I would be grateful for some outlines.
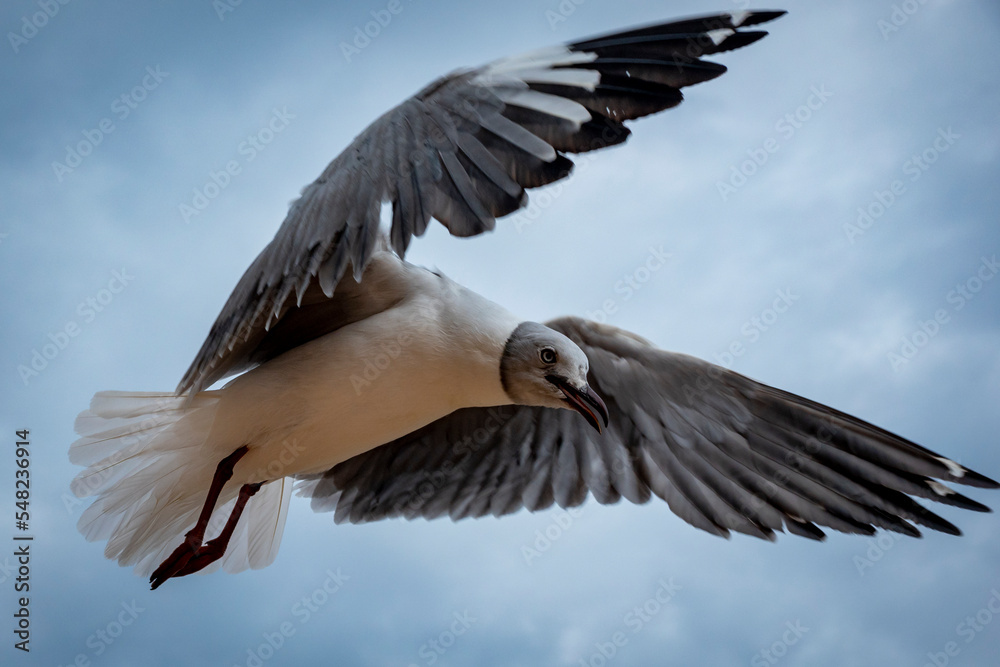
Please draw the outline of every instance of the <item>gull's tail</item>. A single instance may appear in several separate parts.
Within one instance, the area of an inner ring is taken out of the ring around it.
[[[219,392],[205,391],[192,398],[161,393],[107,391],[95,394],[89,409],[79,414],[74,428],[81,437],[69,449],[70,462],[88,467],[72,481],[72,489],[77,497],[97,496],[78,521],[78,529],[89,541],[107,540],[105,555],[125,566],[134,566],[137,574],[147,577],[183,540],[184,534],[194,526],[207,494],[217,464],[228,452],[221,453],[208,442],[219,400]],[[293,483],[285,477],[263,486],[247,505],[223,558],[202,571],[212,571],[220,565],[229,573],[265,567],[275,559],[282,534]],[[206,539],[212,539],[223,527],[234,506],[238,485],[226,485],[210,521]]]

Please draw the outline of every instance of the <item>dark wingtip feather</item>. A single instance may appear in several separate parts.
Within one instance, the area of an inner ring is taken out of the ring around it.
[[[888,530],[905,535],[909,537],[920,539],[922,537],[922,533],[915,527],[907,521],[901,519],[888,526]]]
[[[941,503],[977,512],[988,513],[992,512],[991,508],[961,494],[953,491],[952,493],[933,499]]]
[[[720,42],[715,52],[718,53],[729,51],[745,47],[761,39],[769,34],[767,31],[739,31],[734,33]]]
[[[788,13],[787,10],[763,10],[761,11],[753,11],[740,25],[740,27],[746,26],[757,25],[772,21]]]
[[[915,521],[923,525],[936,531],[956,536],[961,536],[962,534],[958,527],[932,512],[925,509],[920,514],[911,518]]]
[[[949,480],[958,483],[981,488],[994,489],[1000,488],[1000,483],[990,478],[975,472],[971,470],[965,469],[965,474],[961,477],[949,477]]]
[[[702,67],[703,74],[700,79],[692,84],[702,83],[713,80],[728,72],[728,67],[718,63],[714,63],[710,61],[701,61],[710,67]]]
[[[787,528],[790,533],[821,542],[826,540],[826,534],[814,524],[812,522],[796,520],[786,515],[785,522]]]

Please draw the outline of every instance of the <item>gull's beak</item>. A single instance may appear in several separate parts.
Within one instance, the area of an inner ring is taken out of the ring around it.
[[[601,420],[606,428],[609,422],[609,413],[603,400],[587,384],[579,389],[571,385],[564,377],[550,375],[545,378],[560,389],[565,396],[565,400],[571,407],[582,415],[598,432],[602,432]]]

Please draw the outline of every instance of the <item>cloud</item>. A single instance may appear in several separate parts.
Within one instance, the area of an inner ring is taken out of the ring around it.
[[[144,583],[105,559],[73,527],[81,509],[62,504],[75,468],[65,460],[74,418],[98,389],[170,389],[180,377],[243,269],[276,231],[290,201],[367,122],[441,73],[515,51],[633,24],[719,9],[719,3],[583,3],[553,28],[545,14],[559,3],[404,3],[406,8],[349,64],[337,47],[386,3],[335,6],[312,2],[287,8],[246,1],[220,19],[209,2],[182,7],[70,3],[16,53],[4,53],[1,127],[0,270],[4,292],[2,424],[32,429],[38,588],[32,601],[36,658],[60,665],[93,653],[86,640],[134,599],[146,609],[101,658],[117,664],[246,664],[248,657],[338,566],[351,577],[265,664],[301,664],[321,656],[339,663],[431,664],[426,649],[466,610],[477,619],[438,659],[440,664],[585,665],[620,630],[629,638],[608,664],[752,664],[798,621],[810,629],[775,664],[924,664],[954,640],[965,664],[990,662],[1000,646],[995,622],[968,638],[955,628],[989,604],[1000,544],[993,516],[944,511],[967,535],[896,541],[862,577],[854,560],[872,548],[869,540],[833,534],[822,546],[784,535],[772,546],[741,537],[721,541],[685,525],[660,502],[641,507],[584,505],[582,517],[536,562],[526,566],[520,548],[553,521],[552,512],[452,524],[446,521],[339,526],[295,500],[278,562],[259,572],[186,578],[150,595]],[[948,294],[1000,248],[996,223],[998,156],[996,12],[992,3],[927,2],[885,40],[877,23],[893,13],[893,3],[845,2],[829,8],[796,0],[765,41],[719,57],[731,70],[716,81],[693,87],[679,108],[635,123],[629,144],[594,156],[531,223],[519,230],[508,220],[491,236],[462,242],[436,228],[412,244],[411,261],[434,266],[530,319],[592,312],[655,246],[670,254],[670,261],[608,318],[666,347],[712,359],[736,339],[746,346],[733,369],[867,418],[996,477],[1000,348],[1000,282],[987,283],[907,365],[894,370],[887,356],[948,301]],[[124,265],[136,279],[26,388],[15,371]],[[51,167],[106,116],[117,125],[61,183]],[[186,223],[177,210],[233,159],[241,169],[203,212]],[[853,243],[843,229],[896,180],[907,188]],[[635,634],[624,617],[672,577],[682,588]],[[116,118],[111,105],[158,65],[171,74],[124,118]],[[296,118],[250,162],[239,146],[286,106]],[[751,343],[741,330],[786,288],[802,296]],[[724,201],[717,187],[771,138],[780,146]],[[949,127],[960,136],[912,181],[906,165]],[[814,85],[834,93],[790,134],[777,124],[809,101]],[[37,4],[5,5],[0,23],[13,31]],[[573,268],[574,282],[556,273],[552,263]]]

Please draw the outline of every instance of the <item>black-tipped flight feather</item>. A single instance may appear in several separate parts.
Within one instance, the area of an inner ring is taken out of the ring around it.
[[[919,537],[915,524],[957,535],[959,529],[915,501],[911,496],[975,511],[990,511],[941,482],[997,489],[997,483],[929,450],[854,417],[689,356],[663,351],[627,331],[573,317],[546,323],[578,344],[590,360],[590,384],[608,405],[609,425],[601,435],[573,412],[522,406],[463,409],[393,442],[341,463],[326,473],[300,481],[300,493],[311,497],[314,510],[335,512],[335,520],[357,523],[395,517],[415,518],[499,516],[520,510],[578,506],[590,495],[603,505],[624,499],[642,504],[654,496],[664,499],[675,513],[696,527],[723,537],[734,531],[772,540],[780,529],[817,540],[826,537],[818,525],[847,533],[872,534],[879,528]]]
[[[783,12],[733,12],[637,28],[528,53],[442,77],[372,123],[302,192],[274,238],[241,278],[175,393],[100,392],[77,421],[70,461],[87,467],[72,483],[77,496],[97,496],[77,524],[88,539],[107,540],[106,555],[151,577],[152,585],[219,565],[232,572],[268,565],[277,554],[294,477],[317,510],[334,510],[336,521],[365,522],[391,517],[474,517],[581,504],[591,494],[600,504],[661,498],[685,521],[721,537],[736,531],[770,540],[781,530],[821,540],[824,528],[867,535],[880,528],[919,537],[918,525],[957,535],[958,528],[917,502],[924,499],[975,511],[989,510],[947,486],[947,482],[996,489],[996,481],[861,420],[688,356],[662,351],[627,331],[574,318],[531,323],[445,277],[402,260],[408,245],[435,218],[457,237],[480,234],[526,203],[526,190],[564,178],[574,166],[568,155],[620,144],[630,135],[624,122],[677,105],[683,88],[720,76],[726,68],[703,57],[745,46],[766,34],[753,28]],[[392,207],[391,229],[380,230],[382,206]],[[218,379],[245,372],[218,390],[203,391]]]
[[[566,178],[574,164],[564,153],[579,153],[619,144],[630,135],[623,122],[680,104],[682,88],[720,76],[727,68],[700,58],[742,47],[767,34],[746,28],[778,18],[784,11],[726,13],[659,24],[534,51],[442,77],[373,122],[301,193],[276,235],[241,278],[176,391],[192,395],[244,367],[262,333],[299,303],[315,283],[327,298],[335,292],[349,265],[359,279],[378,243],[381,203],[392,203],[391,247],[402,258],[412,237],[422,235],[433,216],[455,236],[471,236],[493,229],[496,219],[516,211],[527,202],[526,190]]]

